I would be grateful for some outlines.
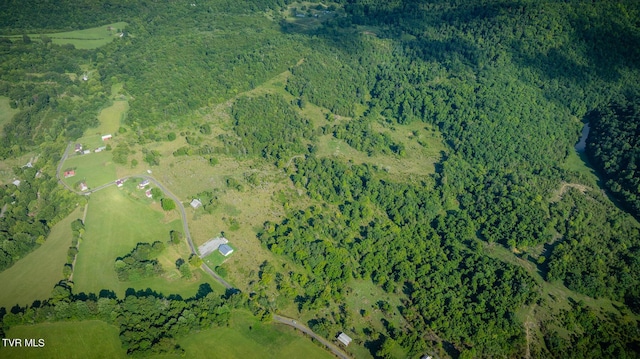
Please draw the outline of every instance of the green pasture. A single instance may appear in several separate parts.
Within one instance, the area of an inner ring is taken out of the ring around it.
[[[82,217],[84,206],[79,206],[71,214],[53,227],[45,243],[40,247],[17,262],[11,267],[0,273],[0,282],[2,286],[0,293],[0,307],[10,308],[17,304],[23,306],[32,304],[36,300],[44,300],[49,298],[54,285],[63,279],[62,270],[66,262],[67,252],[72,240],[71,222]]]
[[[334,358],[330,353],[303,336],[290,327],[279,324],[269,324],[261,322],[246,311],[233,311],[229,327],[214,328],[189,335],[179,340],[179,344],[185,351],[185,357],[192,358],[302,358],[308,359],[323,358]]]
[[[46,345],[40,348],[0,347],[0,357],[7,359],[16,358],[22,359],[37,358],[61,359],[78,358],[126,358],[126,352],[122,347],[119,337],[119,332],[116,327],[97,320],[84,321],[43,323],[32,325],[22,325],[10,328],[6,334],[6,338],[27,338],[44,339]]]
[[[0,96],[0,129],[8,122],[9,122],[14,115],[19,111],[10,107],[10,100],[9,98],[4,96]]]
[[[115,134],[119,128],[121,121],[124,117],[129,107],[128,101],[117,100],[119,101],[114,101],[112,105],[103,109],[98,116],[98,120],[100,121],[100,125],[95,129],[91,129],[86,132],[97,132],[101,134]]]
[[[92,152],[85,155],[72,153],[65,163],[61,170],[75,169],[76,176],[63,179],[68,185],[72,186],[79,181],[85,181],[87,185],[90,189],[116,180],[115,164],[112,161],[112,154],[108,150],[97,153]]]
[[[589,165],[588,158],[584,152],[578,152],[572,149],[569,154],[563,165],[564,169],[575,172],[579,174],[584,178],[589,180],[594,184],[596,184],[598,179],[595,171]]]
[[[207,282],[216,290],[222,286],[198,269],[194,272],[199,280],[187,281],[180,279],[170,281],[162,277],[124,282],[119,281],[115,272],[114,265],[116,258],[126,255],[140,242],[168,241],[170,230],[182,230],[182,224],[178,219],[165,224],[165,214],[154,209],[142,201],[137,200],[115,186],[112,186],[91,195],[86,221],[86,230],[81,243],[74,272],[75,292],[98,293],[103,289],[113,290],[119,297],[123,297],[127,287],[139,290],[149,288],[164,294],[179,294],[186,297],[195,295],[200,284]]]
[[[38,34],[27,34],[33,40],[37,40],[43,35],[51,39],[54,44],[63,45],[70,44],[74,45],[76,49],[94,49],[107,44],[117,38],[117,29],[122,29],[126,27],[127,23],[125,22],[116,22],[118,23],[107,24],[97,27],[79,30],[65,32]],[[20,36],[10,36],[9,38],[15,39],[22,38],[21,34]]]

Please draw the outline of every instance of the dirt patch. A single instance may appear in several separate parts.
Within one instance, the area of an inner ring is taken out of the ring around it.
[[[556,202],[560,201],[560,200],[565,192],[566,192],[568,188],[574,188],[578,190],[583,194],[591,190],[591,187],[586,186],[586,185],[575,183],[567,183],[563,182],[560,187],[554,194],[551,198],[550,202]]]

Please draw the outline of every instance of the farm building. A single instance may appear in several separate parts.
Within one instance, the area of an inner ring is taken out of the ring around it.
[[[196,209],[202,206],[202,202],[198,199],[193,199],[190,204],[191,207],[195,209]]]
[[[138,184],[138,188],[141,189],[142,189],[149,185],[149,180],[146,179],[144,180]]]
[[[225,257],[230,255],[233,251],[233,249],[227,244],[221,244],[218,248],[219,252]]]
[[[152,198],[152,194],[151,189],[148,189],[145,193],[146,197],[148,198]]]
[[[352,338],[351,338],[343,332],[342,332],[338,335],[337,339],[346,346],[348,346],[352,340]]]
[[[198,249],[199,252],[201,257],[205,257],[213,252],[218,249],[219,249],[220,245],[228,243],[227,239],[223,237],[216,237],[199,246]]]
[[[75,176],[76,174],[74,170],[68,170],[64,172],[64,177],[67,178]]]
[[[108,135],[103,135],[102,138],[103,141],[106,141],[112,138],[112,135],[110,134],[106,134]]]
[[[98,147],[94,152],[98,153],[103,151],[106,150],[106,146],[100,146],[102,147]]]
[[[89,154],[92,152],[89,150],[85,150],[84,149],[83,154]]]

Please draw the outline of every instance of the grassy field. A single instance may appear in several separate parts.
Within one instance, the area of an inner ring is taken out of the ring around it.
[[[128,193],[113,186],[91,195],[86,221],[86,232],[81,243],[74,274],[75,292],[98,293],[103,289],[113,290],[118,296],[123,296],[127,288],[142,289],[150,288],[164,294],[179,294],[185,297],[193,296],[201,283],[208,283],[215,289],[222,288],[219,284],[199,270],[194,271],[195,279],[190,281],[160,277],[126,282],[119,281],[114,270],[115,259],[129,253],[140,242],[168,241],[170,230],[181,230],[182,226],[179,220],[165,221],[165,214],[142,201],[131,197]],[[181,252],[177,250],[174,254],[168,253],[162,260],[170,275],[172,256],[181,257]]]
[[[276,324],[269,324],[261,323],[248,312],[240,311],[234,311],[232,315],[229,327],[213,328],[180,339],[179,343],[186,353],[185,357],[192,358],[302,358],[308,359],[333,358],[330,353],[287,326]]]
[[[107,24],[97,27],[81,30],[71,31],[67,32],[49,33],[43,34],[50,38],[54,44],[63,45],[70,44],[74,45],[77,49],[94,49],[107,44],[117,38],[117,29],[122,29],[126,27],[127,23],[125,22],[116,22],[118,23]],[[35,40],[39,39],[42,34],[28,34],[28,36]],[[22,38],[22,35],[18,36],[9,36],[13,39]]]
[[[67,250],[71,244],[72,236],[70,222],[82,217],[83,205],[79,207],[67,217],[55,225],[45,243],[39,248],[17,262],[10,268],[0,273],[0,282],[3,288],[0,292],[0,307],[9,308],[17,304],[22,306],[31,304],[36,300],[43,300],[49,298],[54,285],[63,279],[62,270],[66,262]]]
[[[406,149],[406,155],[402,157],[387,155],[376,155],[370,156],[349,146],[345,141],[336,138],[331,135],[324,135],[319,138],[317,155],[321,157],[331,157],[360,164],[367,163],[378,166],[391,174],[395,174],[404,176],[411,175],[428,175],[435,172],[435,164],[441,159],[441,154],[445,149],[440,133],[433,128],[423,123],[416,123],[408,125],[397,125],[388,130],[377,124],[371,127],[378,132],[385,132],[395,141],[403,143]]]
[[[203,260],[211,269],[215,269],[218,265],[219,266],[228,259],[230,259],[236,252],[236,248],[230,243],[226,243],[235,251],[226,257],[224,256],[217,250],[205,257]]]
[[[94,188],[99,186],[117,180],[116,175],[115,166],[112,161],[112,154],[108,151],[103,151],[99,153],[90,152],[90,154],[82,155],[71,154],[69,158],[64,162],[63,170],[74,168],[76,176],[64,179],[65,182],[71,186],[80,181],[84,180],[89,188]]]
[[[129,107],[128,101],[114,101],[112,105],[108,107],[104,108],[98,116],[98,120],[100,121],[100,125],[95,129],[91,129],[86,132],[90,133],[96,132],[102,134],[115,134],[118,129],[119,129],[121,121],[124,117]]]
[[[45,340],[45,346],[41,348],[18,348],[0,347],[0,357],[7,359],[14,358],[24,359],[35,358],[63,359],[74,358],[126,358],[126,352],[121,346],[118,329],[101,321],[89,321],[45,323],[34,325],[23,325],[10,328],[6,334],[6,338],[32,338]]]
[[[16,109],[11,108],[9,104],[10,100],[9,98],[4,96],[0,96],[0,128],[1,130],[4,125],[7,122],[19,111]],[[4,136],[3,132],[1,136]]]

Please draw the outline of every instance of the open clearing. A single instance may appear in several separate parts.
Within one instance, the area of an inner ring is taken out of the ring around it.
[[[0,347],[0,357],[8,359],[13,358],[25,359],[34,358],[64,359],[73,358],[126,358],[126,352],[122,347],[119,337],[119,332],[116,327],[97,320],[81,321],[46,323],[42,323],[35,325],[22,325],[11,328],[6,334],[6,338],[33,338],[45,340],[45,346],[41,348],[20,348]]]
[[[94,129],[90,129],[85,132],[90,133],[96,132],[100,134],[113,134],[119,129],[121,121],[124,117],[129,107],[128,101],[114,101],[112,105],[103,109],[98,116],[98,120],[100,121],[100,125]]]
[[[83,155],[73,154],[66,160],[62,169],[64,170],[71,169],[75,169],[75,176],[64,179],[64,182],[73,187],[76,182],[85,181],[89,188],[94,188],[99,186],[116,180],[115,166],[112,161],[112,154],[108,151],[103,151],[98,153],[91,152],[90,154]]]
[[[52,39],[52,42],[59,45],[72,44],[78,49],[94,49],[107,44],[118,37],[117,30],[125,28],[127,24],[126,22],[116,22],[118,23],[107,24],[97,27],[80,30],[64,32],[39,34],[27,34],[34,40],[38,40],[40,36],[44,35]],[[7,36],[10,38],[15,39],[22,38],[22,35],[18,36]]]
[[[20,110],[11,108],[9,102],[10,104],[10,99],[4,96],[0,96],[0,131],[6,123],[11,120],[11,118]],[[2,131],[2,137],[4,134]]]
[[[183,230],[180,220],[173,220],[169,223],[165,223],[165,214],[154,209],[144,202],[133,198],[124,191],[112,186],[91,195],[86,221],[86,231],[82,240],[74,272],[75,292],[98,293],[103,289],[112,290],[121,298],[128,287],[138,290],[150,288],[166,295],[177,294],[187,297],[195,295],[201,283],[209,283],[213,289],[221,289],[220,285],[211,278],[198,270],[194,271],[196,279],[189,281],[178,279],[172,280],[162,277],[147,278],[137,281],[122,282],[118,280],[114,267],[115,259],[131,252],[137,243],[159,241],[168,242],[170,230]],[[173,268],[167,268],[165,261],[165,268],[169,273]]]
[[[36,300],[44,300],[49,298],[54,285],[63,279],[62,270],[66,262],[67,252],[72,240],[71,222],[82,217],[83,206],[78,206],[71,214],[53,227],[49,236],[43,245],[20,260],[8,269],[0,273],[0,283],[2,283],[2,291],[0,291],[0,306],[8,309],[17,304],[23,306],[32,304]]]
[[[262,323],[246,311],[233,311],[229,327],[214,328],[190,335],[179,340],[179,344],[185,350],[187,358],[303,358],[308,359],[333,358],[333,356],[318,345],[314,344],[311,340],[300,335],[293,329],[284,325]]]

